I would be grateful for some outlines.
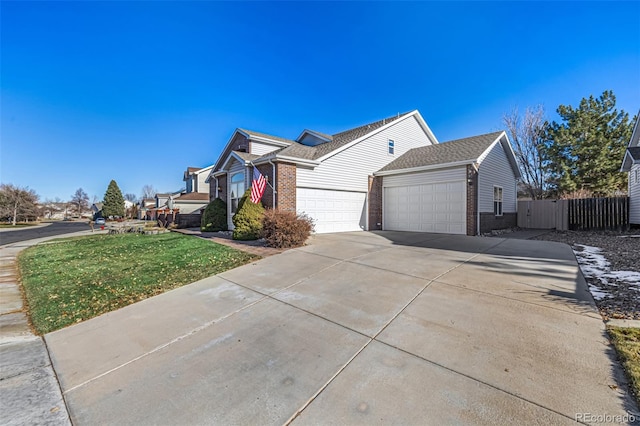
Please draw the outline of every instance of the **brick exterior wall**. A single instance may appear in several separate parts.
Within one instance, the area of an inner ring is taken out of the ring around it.
[[[492,212],[480,213],[480,231],[482,234],[489,233],[493,230],[512,228],[517,226],[517,213],[504,213],[503,216],[495,216]]]
[[[220,157],[220,164],[217,164],[215,170],[219,170],[223,166],[223,162],[225,161],[232,151],[236,151],[243,150],[248,152],[249,146],[249,142],[247,138],[240,134],[237,134],[225,150]]]
[[[467,202],[466,227],[467,235],[472,236],[477,234],[477,225],[478,191],[478,174],[472,165],[467,165]]]
[[[265,208],[273,208],[273,191],[270,185],[273,185],[273,169],[271,164],[264,164],[256,166],[259,171],[264,177],[268,179],[268,183],[266,186],[265,191],[262,198],[262,203]],[[254,169],[250,168],[251,172],[251,182],[253,179],[253,170]]]
[[[224,175],[218,176],[218,186],[220,187],[220,191],[218,191],[219,196],[223,201],[228,202],[227,195],[227,176],[225,173]],[[215,190],[213,193],[213,197],[215,197]]]
[[[383,185],[382,187],[383,180],[383,176],[369,176],[368,187],[368,218],[369,230],[382,230],[383,210],[382,199]]]
[[[277,209],[292,211],[296,211],[296,164],[278,162],[276,165],[276,193],[277,197],[276,202]]]

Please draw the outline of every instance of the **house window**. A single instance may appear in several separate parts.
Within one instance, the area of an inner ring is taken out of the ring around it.
[[[494,186],[494,215],[497,216],[502,216],[503,214],[503,188],[498,186]]]
[[[245,191],[245,180],[244,173],[240,172],[235,174],[231,176],[230,191],[231,209],[232,215],[237,211],[239,199],[241,198]]]
[[[640,183],[640,168],[635,170],[635,183]]]
[[[390,155],[394,155],[394,141],[392,140],[388,140],[388,152]]]

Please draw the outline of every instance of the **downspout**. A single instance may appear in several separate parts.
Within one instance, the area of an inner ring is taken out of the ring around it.
[[[275,192],[276,194],[275,185],[275,164],[271,161],[273,160],[269,160],[268,163],[272,165],[272,170],[273,184],[271,185],[272,189],[272,208],[274,209],[276,208],[275,201]]]

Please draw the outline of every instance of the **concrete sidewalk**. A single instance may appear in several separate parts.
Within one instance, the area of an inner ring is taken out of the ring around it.
[[[16,258],[19,252],[28,247],[51,239],[87,235],[92,235],[91,231],[78,232],[32,240],[0,246],[0,422],[4,425],[22,425],[31,424],[54,425],[69,425],[70,421],[55,373],[52,367],[48,352],[43,339],[39,336],[34,335],[29,326],[18,281]]]
[[[74,424],[390,424],[570,424],[592,415],[615,420],[638,412],[626,389],[626,382],[570,247],[557,243],[443,235],[384,232],[315,235],[310,245],[261,260],[64,329],[45,336]]]

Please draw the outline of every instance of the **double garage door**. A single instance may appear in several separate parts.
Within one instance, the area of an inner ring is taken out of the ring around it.
[[[383,229],[388,230],[460,234],[466,234],[466,190],[465,179],[456,181],[412,184],[394,186],[384,186],[383,201]],[[385,177],[385,181],[389,178]]]
[[[360,192],[340,191],[305,188],[297,188],[296,195],[296,206],[299,213],[304,212],[315,220],[315,232],[322,233],[356,231],[366,229],[366,194]]]

